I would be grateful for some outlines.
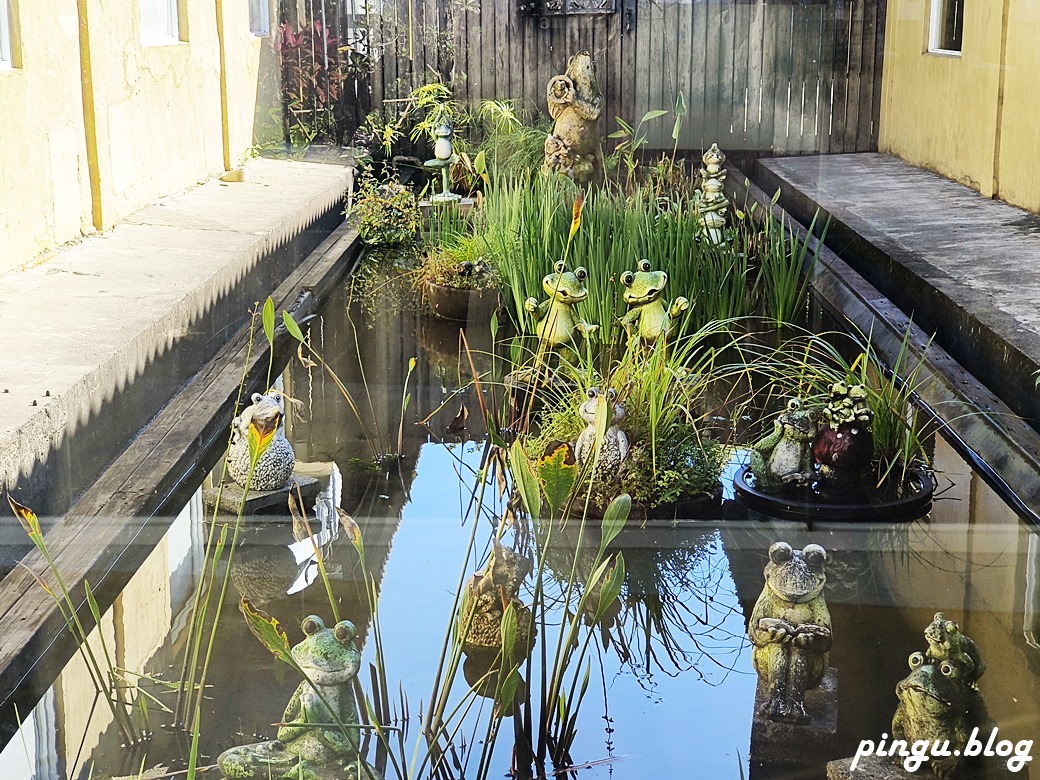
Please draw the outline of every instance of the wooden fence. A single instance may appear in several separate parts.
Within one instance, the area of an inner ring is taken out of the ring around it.
[[[439,79],[452,85],[458,99],[473,106],[482,99],[515,99],[544,114],[546,81],[564,70],[569,55],[587,48],[597,61],[598,78],[606,101],[602,131],[617,130],[615,115],[634,123],[650,109],[672,109],[680,92],[690,110],[681,129],[679,149],[699,150],[716,141],[724,150],[782,154],[827,153],[876,150],[878,127],[886,0],[617,0],[617,13],[605,15],[524,15],[517,0],[367,0],[338,0],[342,4],[356,3],[352,34],[361,33],[371,66],[372,107],[384,100],[405,97],[413,87]],[[665,117],[648,122],[649,148],[671,149],[672,119]]]

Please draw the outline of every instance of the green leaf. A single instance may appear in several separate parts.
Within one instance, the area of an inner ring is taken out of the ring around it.
[[[517,488],[528,512],[531,517],[538,517],[541,506],[538,480],[533,472],[529,461],[519,440],[513,442],[509,452],[509,466]]]
[[[269,295],[264,304],[262,312],[262,319],[263,329],[269,345],[273,346],[274,340],[275,314],[275,310],[272,298]]]
[[[619,117],[616,117],[616,121],[627,134],[633,134],[633,128],[623,120]]]
[[[7,498],[9,505],[25,531],[35,543],[37,539],[42,542],[43,536],[38,517],[34,511],[28,507],[14,500],[8,491]]]
[[[573,451],[570,445],[562,442],[552,453],[540,459],[537,466],[538,475],[546,500],[554,514],[558,511],[570,495],[577,477],[577,466]]]
[[[622,553],[618,553],[615,563],[608,571],[601,585],[599,602],[596,615],[597,620],[603,616],[620,594],[625,578],[625,567]]]
[[[504,610],[500,626],[500,631],[503,661],[508,665],[512,664],[517,633],[517,619],[516,610],[511,602]]]
[[[674,111],[677,117],[683,117],[687,115],[688,111],[684,93],[679,91],[676,96]]]
[[[606,548],[614,539],[623,527],[629,516],[631,509],[631,497],[626,493],[618,496],[611,502],[605,511],[601,527],[601,540],[600,544],[601,550]]]
[[[269,447],[280,424],[282,414],[275,412],[268,417],[262,419],[254,416],[250,419],[248,427],[247,444],[251,463],[255,464]]]
[[[254,607],[248,599],[243,597],[240,603],[240,609],[245,617],[248,628],[277,659],[285,662],[295,667],[296,665],[290,653],[289,639],[276,619],[259,609]]]
[[[499,702],[503,711],[509,712],[512,708],[519,685],[520,678],[518,667],[514,666],[509,672],[502,683],[499,695]]]
[[[486,173],[487,167],[485,151],[481,149],[473,160],[473,169],[478,175],[482,175]]]
[[[668,113],[666,110],[660,109],[653,109],[646,112],[643,116],[639,124],[658,118]]]
[[[486,416],[486,429],[492,444],[504,450],[508,449],[508,445],[498,432],[498,425],[491,410],[488,410]]]
[[[288,311],[283,311],[283,322],[288,332],[296,339],[302,343],[304,339],[303,333]]]

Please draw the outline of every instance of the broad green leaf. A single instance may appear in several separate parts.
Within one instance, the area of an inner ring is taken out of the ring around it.
[[[248,628],[276,658],[296,667],[291,655],[288,638],[276,619],[259,609],[254,607],[248,599],[243,597],[240,603],[240,610],[244,614]]]
[[[616,121],[621,127],[621,128],[629,134],[633,133],[633,127],[627,123],[622,119],[620,117],[616,117]]]
[[[622,130],[611,132],[607,137],[612,139],[628,137],[632,133],[630,131]]]
[[[540,459],[537,466],[538,475],[546,500],[554,514],[564,503],[570,495],[577,477],[577,466],[571,446],[566,443],[561,443],[551,454]]]
[[[272,298],[269,296],[265,301],[262,312],[262,319],[263,329],[269,345],[273,346],[274,340],[275,314],[275,310]]]
[[[288,311],[283,311],[283,322],[288,332],[296,339],[302,343],[304,339],[303,333]]]
[[[605,549],[614,539],[623,527],[629,516],[631,509],[631,497],[626,493],[618,496],[610,503],[605,511],[601,527],[601,540],[600,544],[601,550]]]
[[[509,672],[502,682],[499,697],[499,702],[503,711],[509,712],[512,708],[519,685],[520,678],[518,667],[514,666]]]
[[[679,91],[676,96],[676,100],[674,110],[675,114],[680,117],[684,117],[688,112],[685,96],[683,92]]]
[[[479,175],[484,174],[487,170],[485,150],[480,150],[473,161],[473,170]]]
[[[622,553],[618,553],[615,563],[608,571],[605,576],[600,589],[600,599],[596,615],[597,620],[602,617],[618,597],[624,582],[625,574],[625,567]]]
[[[640,121],[640,124],[644,123],[653,119],[658,118],[668,113],[666,110],[660,109],[652,109],[645,113]]]
[[[538,517],[541,505],[538,481],[532,470],[531,465],[525,453],[519,440],[513,442],[509,452],[509,464],[515,484],[528,512],[531,517]]]

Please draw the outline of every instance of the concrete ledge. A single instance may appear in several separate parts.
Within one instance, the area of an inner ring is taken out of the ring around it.
[[[0,277],[0,329],[5,335],[0,361],[0,480],[41,515],[60,514],[190,376],[214,354],[249,315],[252,303],[265,297],[340,221],[340,202],[349,177],[346,167],[260,159],[250,162],[249,182],[230,184],[214,181],[140,210],[109,232],[64,249],[44,265]]]

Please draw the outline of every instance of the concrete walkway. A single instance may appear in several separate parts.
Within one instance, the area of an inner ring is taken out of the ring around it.
[[[818,208],[833,219],[827,238],[827,245],[924,329],[962,365],[1034,427],[1040,429],[1040,405],[1033,375],[1040,367],[1040,217],[998,201],[988,199],[959,184],[884,154],[854,154],[759,160],[755,179],[768,194],[781,189],[781,204],[806,225]]]
[[[111,231],[66,247],[40,266],[0,276],[0,333],[4,333],[0,361],[0,479],[17,497],[43,513],[62,512],[71,501],[246,318],[253,302],[262,299],[338,222],[348,169],[337,165],[258,159],[250,163],[247,183],[210,182],[140,210]]]

